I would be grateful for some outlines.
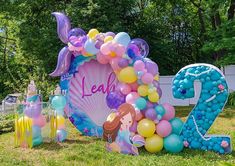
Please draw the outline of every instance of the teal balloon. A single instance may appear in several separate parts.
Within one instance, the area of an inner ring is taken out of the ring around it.
[[[39,126],[35,126],[35,124],[32,128],[32,133],[33,139],[36,138],[41,137],[41,128]]]
[[[32,144],[33,142],[33,147],[37,146],[43,143],[43,139],[40,135],[39,137],[33,139]]]
[[[165,113],[166,112],[163,106],[161,105],[157,105],[155,108],[156,113],[159,115],[163,116]]]
[[[170,135],[169,136],[164,138],[164,147],[166,150],[167,151],[173,153],[177,153],[183,150],[183,146],[184,147],[182,139],[180,138],[181,137],[175,134],[172,134]]]
[[[56,139],[58,142],[63,142],[67,137],[67,132],[66,131],[62,129],[63,130],[57,130]]]
[[[141,98],[136,99],[135,104],[138,109],[142,110],[146,108],[147,104],[146,100],[144,98],[140,97]]]
[[[130,36],[125,32],[120,32],[114,37],[114,41],[126,47],[127,47],[131,40]]]
[[[171,120],[170,121],[172,128],[172,133],[179,135],[181,131],[184,124],[182,120],[179,118],[174,118]]]
[[[53,108],[53,109],[58,110],[63,110],[66,105],[66,98],[64,96],[60,95],[56,96],[55,95],[52,99],[51,104]]]

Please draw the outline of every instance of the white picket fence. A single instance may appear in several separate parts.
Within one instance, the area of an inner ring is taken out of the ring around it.
[[[201,84],[199,81],[195,81],[194,85],[195,93],[195,97],[190,99],[180,100],[182,99],[175,99],[172,94],[172,80],[174,76],[160,76],[160,86],[162,90],[162,96],[160,100],[160,104],[161,103],[167,102],[175,106],[187,106],[192,104],[196,104],[198,100],[200,93],[201,88]],[[223,72],[225,76],[229,89],[230,92],[235,91],[235,65],[229,65],[231,66],[227,66],[221,69]]]

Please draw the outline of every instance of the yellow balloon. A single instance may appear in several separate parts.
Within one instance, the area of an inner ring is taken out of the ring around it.
[[[96,29],[92,29],[88,32],[87,36],[92,39],[94,39],[95,38],[98,33],[99,35],[99,31]]]
[[[155,75],[154,78],[154,80],[159,81],[159,75]]]
[[[57,123],[58,126],[63,126],[65,123],[65,118],[62,116],[58,116],[56,117]]]
[[[153,102],[157,102],[159,100],[159,96],[157,92],[152,92],[154,93],[150,93],[148,96],[149,101]]]
[[[148,86],[146,85],[140,85],[137,90],[139,95],[142,96],[147,96],[148,94]]]
[[[145,118],[146,119],[142,119],[141,122],[140,120],[137,126],[137,131],[141,136],[146,137],[151,137],[154,133],[156,129],[155,124],[153,121]]]
[[[154,134],[152,137],[146,138],[145,143],[145,148],[147,151],[152,153],[159,152],[163,149],[163,138],[158,135]]]
[[[137,76],[136,75],[133,67],[128,66],[128,67],[123,68],[120,72],[118,77],[119,81],[123,82],[124,83],[133,83],[137,80]]]
[[[112,113],[108,115],[107,120],[107,121],[112,122],[116,116],[116,113]]]
[[[108,36],[104,38],[104,43],[109,42],[107,41],[112,41],[113,39],[113,37],[112,36]]]

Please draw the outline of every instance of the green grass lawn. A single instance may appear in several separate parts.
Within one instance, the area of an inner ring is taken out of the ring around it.
[[[107,152],[104,147],[104,142],[100,139],[82,136],[78,132],[69,122],[68,126],[69,137],[65,142],[60,144],[52,143],[46,143],[32,149],[14,148],[14,140],[13,133],[9,133],[0,135],[0,165],[50,165],[54,166],[59,165],[94,165],[98,166],[109,165],[113,166],[116,165],[120,166],[139,165],[172,165],[176,166],[191,165],[204,165],[202,166],[211,165],[235,165],[235,151],[228,155],[221,155],[211,152],[207,152],[196,150],[184,149],[181,153],[175,154],[170,154],[163,150],[159,153],[152,154],[147,152],[144,148],[140,149],[140,156],[133,156],[114,153]],[[228,107],[220,114],[209,133],[231,135],[233,147],[235,147],[235,108],[230,108]],[[192,107],[176,107],[176,113],[177,117],[181,117],[184,121]]]

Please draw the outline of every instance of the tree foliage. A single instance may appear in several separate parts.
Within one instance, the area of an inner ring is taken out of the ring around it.
[[[183,66],[193,63],[202,62],[213,63],[219,66],[222,65],[235,64],[235,29],[234,16],[235,0],[219,0],[215,1],[209,0],[176,0],[118,0],[54,0],[6,0],[0,2],[0,66],[1,70],[0,77],[0,99],[9,92],[23,91],[30,79],[34,79],[41,90],[47,96],[59,80],[48,77],[48,73],[52,72],[56,64],[57,55],[63,45],[58,38],[56,32],[56,24],[55,19],[51,16],[51,12],[58,11],[66,13],[71,19],[73,27],[80,27],[87,31],[92,28],[96,28],[100,31],[104,32],[109,31],[117,32],[124,31],[128,32],[132,38],[143,38],[149,43],[150,49],[150,58],[157,62],[159,66],[161,75],[174,74]]]

